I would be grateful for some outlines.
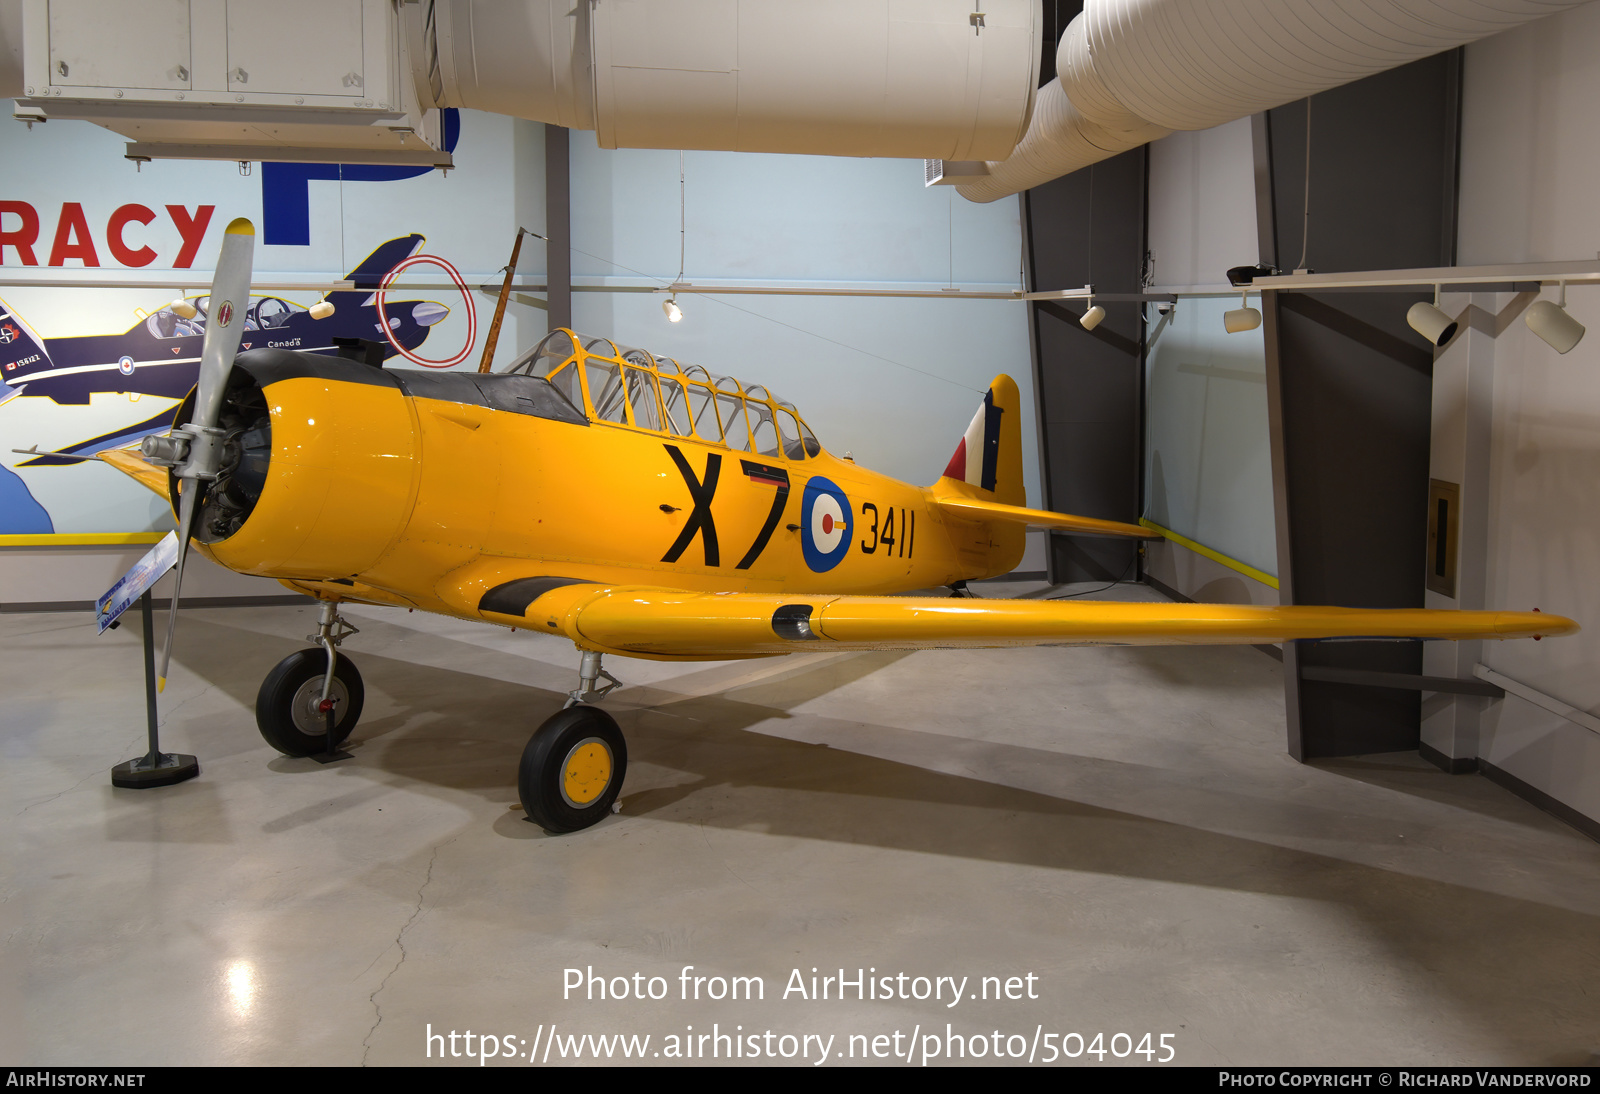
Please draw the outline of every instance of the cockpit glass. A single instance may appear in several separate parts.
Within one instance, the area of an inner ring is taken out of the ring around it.
[[[261,299],[253,304],[246,321],[246,329],[258,329],[265,330],[278,328],[287,324],[295,312],[306,310],[283,299],[269,297]]]
[[[743,400],[736,394],[720,392],[716,396],[718,409],[723,425],[723,440],[728,446],[737,450],[751,451],[750,433],[744,412]]]
[[[752,432],[752,450],[764,455],[775,456],[780,455],[779,440],[773,417],[772,408],[765,402],[759,402],[752,398],[746,398],[746,408]]]
[[[773,395],[763,386],[742,387],[738,380],[638,348],[616,346],[613,341],[556,330],[545,336],[533,349],[517,357],[503,372],[544,377],[576,405],[584,404],[579,383],[580,365],[570,364],[582,349],[582,372],[593,420],[627,424],[676,436],[688,436],[778,458],[802,459],[818,456],[822,447],[790,403]]]
[[[798,420],[791,410],[780,408],[776,415],[777,426],[783,451],[790,459],[804,459],[806,455],[804,448],[801,444]]]
[[[146,322],[148,332],[157,338],[170,339],[204,335],[206,322],[205,306],[208,298],[202,297],[187,302],[196,308],[196,314],[192,317],[187,318],[174,311],[170,305],[150,315]]]

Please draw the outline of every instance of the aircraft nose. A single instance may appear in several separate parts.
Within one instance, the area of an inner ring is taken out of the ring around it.
[[[412,312],[413,320],[420,325],[429,326],[436,324],[447,316],[451,310],[446,306],[435,302],[425,301],[415,305]]]

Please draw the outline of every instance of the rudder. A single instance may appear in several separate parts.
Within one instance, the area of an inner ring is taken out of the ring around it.
[[[980,497],[1011,505],[1025,505],[1021,458],[1020,392],[1010,376],[1000,375],[993,380],[944,472],[943,478],[977,488]]]
[[[995,377],[940,479],[932,489],[935,496],[959,496],[1018,506],[1026,505],[1021,452],[1020,392],[1014,380],[1003,374]],[[968,578],[992,577],[1012,571],[1021,560],[1025,545],[1025,526],[1011,521],[986,521],[981,524],[988,535],[967,549],[978,552],[968,558],[975,568]]]

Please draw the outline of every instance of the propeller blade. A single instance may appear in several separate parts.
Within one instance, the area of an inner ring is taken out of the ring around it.
[[[186,480],[180,498],[180,518],[178,534],[178,550],[172,599],[168,615],[168,628],[157,680],[157,692],[164,692],[172,651],[185,563],[189,547],[189,538],[202,484],[196,480]]]
[[[247,218],[236,218],[226,229],[208,303],[208,316],[197,385],[196,404],[192,422],[197,425],[211,427],[217,424],[228,377],[241,340],[249,299],[255,234],[253,225]]]
[[[157,681],[157,691],[164,691],[172,652],[184,570],[195,515],[208,481],[216,476],[221,456],[219,422],[227,381],[239,348],[248,309],[255,233],[250,220],[238,217],[227,226],[207,304],[207,322],[201,357],[193,416],[182,429],[189,440],[188,458],[174,470],[180,485],[179,512],[179,548],[166,640]]]

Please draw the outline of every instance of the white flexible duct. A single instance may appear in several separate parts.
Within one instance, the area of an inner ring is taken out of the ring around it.
[[[1203,0],[1089,0],[1063,36],[1057,58],[1059,83],[1040,90],[1030,128],[1008,160],[988,163],[989,174],[956,185],[963,197],[983,203],[1014,194],[1177,130],[1204,129],[1321,92],[1585,3],[1581,0]]]
[[[1026,130],[1038,76],[1043,22],[1039,0],[986,0],[978,12],[970,0],[432,0],[405,6],[414,82],[427,106],[461,106],[594,131],[601,147],[701,149],[968,160],[1008,154]]]

